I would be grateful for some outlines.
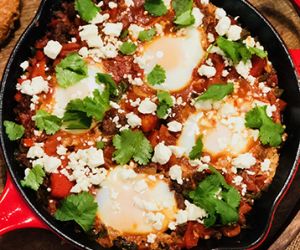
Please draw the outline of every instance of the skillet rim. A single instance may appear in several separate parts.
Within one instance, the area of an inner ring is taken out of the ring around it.
[[[74,245],[83,249],[93,249],[82,244],[78,241],[69,236],[64,233],[55,225],[43,215],[39,211],[36,206],[32,203],[17,179],[15,172],[11,163],[6,149],[4,137],[5,136],[3,124],[3,98],[8,77],[11,70],[11,67],[19,48],[23,42],[24,38],[33,31],[32,30],[42,17],[42,13],[50,0],[42,0],[35,16],[18,40],[10,56],[4,71],[1,82],[0,101],[0,137],[2,152],[6,166],[11,176],[14,183],[24,199],[29,206],[44,223],[49,226],[50,230]],[[246,249],[254,249],[263,244],[267,237],[274,221],[273,218],[278,206],[288,190],[290,185],[293,181],[298,169],[298,160],[300,156],[300,139],[298,143],[298,148],[296,153],[296,157],[282,188],[276,197],[272,202],[272,204],[266,225],[261,235],[256,240],[244,248]],[[287,58],[290,63],[289,67],[292,67],[294,77],[297,82],[298,88],[300,90],[299,80],[300,80],[293,62],[286,45],[273,26],[253,5],[246,0],[238,0],[241,2],[260,19],[261,22],[264,22],[275,36],[283,49]],[[218,249],[228,249],[230,248],[219,247]],[[239,249],[241,248],[233,247],[232,249]],[[212,0],[212,2],[219,2],[216,0]],[[218,5],[218,3],[213,4]]]

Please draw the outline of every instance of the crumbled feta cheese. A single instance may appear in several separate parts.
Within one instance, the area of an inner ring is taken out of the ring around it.
[[[227,33],[227,35],[228,39],[232,41],[236,41],[240,39],[241,39],[241,35],[242,29],[240,26],[236,25],[231,25]]]
[[[205,65],[202,65],[198,70],[198,74],[201,76],[206,76],[204,77],[210,78],[216,75],[216,69],[214,67]]]
[[[209,43],[213,43],[215,40],[215,38],[213,34],[212,33],[208,33],[207,36]]]
[[[267,105],[266,112],[267,115],[271,118],[273,115],[273,111],[274,113],[277,109],[275,105]]]
[[[139,34],[140,32],[145,30],[144,28],[135,24],[131,24],[128,29],[130,35],[134,40],[138,39]]]
[[[169,131],[174,132],[179,132],[181,131],[183,126],[182,125],[182,124],[176,121],[171,121],[173,122],[170,122],[167,124],[168,128]]]
[[[62,49],[62,45],[57,41],[50,40],[44,48],[43,50],[45,55],[49,57],[49,58],[54,60],[58,56]]]
[[[99,24],[104,22],[109,19],[110,15],[107,13],[106,13],[102,15],[102,14],[98,12],[97,15],[88,23],[95,24]]]
[[[111,36],[119,37],[123,28],[123,24],[120,22],[118,23],[106,23],[105,22],[104,27],[102,31],[104,32],[104,34]]]
[[[86,41],[89,47],[94,48],[99,48],[103,46],[103,42],[98,34],[98,26],[97,26],[94,24],[89,24],[87,25],[81,26],[79,29],[79,35],[82,41]]]
[[[32,80],[26,80],[21,83],[23,84],[17,84],[16,88],[22,93],[28,95],[33,96],[39,94],[43,92],[47,93],[49,90],[48,82],[41,77],[42,76],[39,76],[32,78]]]
[[[157,105],[154,103],[148,98],[145,99],[141,102],[139,108],[138,106],[138,111],[143,114],[150,114],[155,112],[157,108]]]
[[[209,4],[209,0],[201,0],[201,4],[205,5]]]
[[[29,62],[27,61],[25,61],[21,63],[20,66],[23,70],[23,71],[27,71],[26,70],[29,66]]]
[[[271,161],[269,159],[265,159],[261,164],[261,171],[266,172],[268,172],[270,169]]]
[[[42,144],[36,143],[36,144],[29,148],[29,149],[27,153],[27,158],[33,159],[36,158],[40,158],[44,156],[45,154],[45,153],[42,147]]]
[[[248,36],[244,41],[243,39],[243,43],[246,44],[247,47],[255,47],[255,43],[256,45],[254,38],[250,36]]]
[[[134,1],[132,0],[125,0],[125,3],[127,7],[133,7],[134,5]]]
[[[39,165],[43,166],[46,172],[49,173],[57,173],[57,171],[58,167],[62,164],[60,159],[56,157],[49,156],[45,154],[44,155],[44,156],[33,161],[32,164],[33,166],[38,165]]]
[[[141,118],[132,112],[130,114],[129,112],[126,116],[128,124],[133,128],[140,126],[141,126]]]
[[[222,17],[219,21],[215,28],[217,33],[221,36],[223,36],[228,32],[231,25],[231,21],[229,17],[225,16],[226,17]]]
[[[256,163],[256,159],[253,157],[252,153],[244,153],[246,154],[242,154],[232,160],[232,165],[236,168],[244,169],[248,169]]]
[[[84,58],[88,57],[89,52],[87,47],[82,47],[78,52],[78,54]]]
[[[240,75],[245,79],[247,79],[250,73],[250,71],[252,67],[252,63],[249,59],[245,64],[243,61],[240,61],[238,65],[235,66],[237,67],[235,67],[239,75]]]
[[[113,9],[118,7],[118,4],[114,2],[109,2],[108,5],[110,9]]]
[[[185,151],[185,148],[177,146],[169,146],[169,147],[174,155],[178,158],[180,158],[184,155]]]
[[[165,218],[164,214],[160,213],[154,213],[150,212],[152,213],[147,213],[146,216],[147,220],[152,223],[153,223],[152,227],[157,230],[161,230],[163,226],[163,222]]]
[[[68,149],[62,145],[60,145],[58,146],[56,151],[58,155],[65,155],[66,154]]]
[[[227,15],[226,11],[222,8],[216,8],[215,13],[215,17],[220,20],[221,19],[227,16]]]
[[[150,243],[154,243],[157,237],[158,236],[152,233],[151,233],[147,235],[147,242]]]
[[[241,185],[242,181],[243,181],[243,177],[239,176],[238,176],[234,177],[234,178],[232,182],[238,186]]]
[[[137,176],[136,172],[132,169],[122,168],[120,171],[121,178],[124,180],[129,180],[137,177]]]
[[[204,15],[199,8],[194,7],[192,10],[192,15],[193,15],[195,19],[195,23],[192,25],[197,28],[197,26],[198,28],[201,24],[202,26]]]
[[[158,163],[162,165],[166,164],[170,159],[172,155],[172,152],[170,148],[163,143],[165,142],[160,142],[154,149],[154,155],[152,159],[153,162]]]
[[[181,166],[177,165],[172,166],[169,170],[169,175],[172,180],[176,180],[178,184],[182,185],[183,184],[182,175],[182,170]]]

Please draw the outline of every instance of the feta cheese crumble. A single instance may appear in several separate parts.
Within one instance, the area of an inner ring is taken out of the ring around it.
[[[170,159],[172,155],[172,152],[170,148],[163,143],[165,142],[160,142],[154,149],[154,155],[152,159],[153,162],[158,163],[162,165],[166,164]]]
[[[45,55],[49,57],[49,58],[54,60],[55,59],[56,59],[59,54],[60,53],[62,49],[62,45],[57,41],[50,40],[44,48],[43,50]]]

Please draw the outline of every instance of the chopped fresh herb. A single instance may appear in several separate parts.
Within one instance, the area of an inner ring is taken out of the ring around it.
[[[226,84],[216,84],[210,85],[206,91],[196,99],[196,102],[201,101],[211,100],[216,101],[222,100],[224,97],[230,94],[234,91],[234,87],[233,83],[228,83]]]
[[[88,68],[87,65],[83,59],[76,53],[71,53],[58,64],[55,69],[56,71],[56,75],[57,81],[60,86],[60,87],[65,88],[69,87],[75,84],[81,80],[87,77],[88,72]]]
[[[148,83],[152,85],[158,85],[164,83],[166,79],[166,71],[160,65],[156,65],[150,73],[148,74],[147,79]]]
[[[66,108],[66,111],[73,112],[77,112],[79,111],[85,113],[87,117],[93,118],[97,121],[101,121],[104,117],[105,112],[109,110],[110,106],[109,101],[109,88],[105,88],[105,89],[101,94],[99,90],[94,90],[93,95],[93,97],[87,97],[82,100],[80,99],[71,100],[68,104]]]
[[[279,146],[282,142],[282,134],[284,133],[284,129],[281,125],[276,123],[269,117],[268,116],[266,112],[267,108],[267,106],[264,106],[260,107],[256,107],[250,111],[246,114],[246,127],[254,129],[259,129],[259,138],[263,145],[269,145],[273,147],[275,147]]]
[[[195,146],[192,149],[192,150],[189,155],[189,158],[192,160],[202,157],[201,156],[203,148],[203,144],[202,139],[203,138],[199,137],[196,142]]]
[[[114,80],[110,74],[99,73],[96,75],[96,79],[97,83],[101,83],[105,84],[106,87],[109,88],[110,96],[114,96],[114,97],[118,96],[119,93],[118,88]]]
[[[35,117],[34,115],[34,120],[37,128],[40,130],[45,130],[46,134],[50,135],[54,134],[59,130],[60,130],[62,124],[62,120],[56,116],[54,115],[52,115],[47,112],[43,110],[38,110],[36,113]]]
[[[152,29],[141,31],[139,34],[138,39],[143,42],[149,41],[153,39],[152,38],[156,35],[156,29],[154,28],[150,28]]]
[[[123,29],[125,30],[122,30],[120,37],[120,39],[124,39],[128,36],[129,32],[129,30],[127,29]]]
[[[120,46],[120,50],[122,54],[126,55],[130,55],[134,54],[137,48],[137,47],[134,43],[130,42],[126,41],[128,42],[125,42]]]
[[[172,2],[172,6],[176,14],[175,18],[174,23],[180,26],[189,26],[195,23],[195,19],[193,15],[192,14],[193,1],[191,0],[173,0]]]
[[[103,149],[105,147],[105,143],[102,141],[98,141],[96,144],[97,149]]]
[[[95,5],[93,1],[91,0],[76,0],[75,3],[75,10],[78,11],[78,12],[80,16],[84,21],[88,22],[94,19],[99,11],[101,11],[101,9]]]
[[[260,57],[260,58],[264,58],[268,55],[265,51],[255,48],[249,47],[249,48],[244,44],[241,42],[237,42],[231,41],[223,37],[219,37],[217,40],[217,44],[220,49],[232,60],[234,64],[238,64],[241,60],[245,63],[249,60],[251,59],[252,55],[256,55]]]
[[[92,195],[87,192],[83,192],[79,194],[74,194],[70,195],[62,201],[60,206],[54,215],[57,220],[62,221],[74,221],[81,226],[84,231],[87,232],[91,230],[93,226],[96,215],[97,214],[98,206],[93,195]]]
[[[173,101],[170,94],[168,92],[162,91],[157,93],[158,101],[159,101],[157,109],[157,116],[161,119],[165,119],[168,113],[168,109],[172,107],[173,105]]]
[[[237,222],[239,217],[238,209],[240,202],[241,197],[238,191],[233,187],[227,184],[223,176],[214,168],[210,167],[212,174],[207,177],[199,183],[197,188],[193,191],[189,192],[189,197],[194,204],[204,209],[208,213],[208,217],[204,221],[205,227],[211,227],[217,223],[219,224],[226,225]]]
[[[163,0],[146,0],[144,6],[145,10],[149,12],[151,15],[156,16],[160,16],[165,15],[168,11],[166,6],[165,5]]]
[[[150,143],[141,131],[133,131],[128,129],[123,131],[118,135],[114,136],[113,140],[113,144],[116,149],[113,156],[115,161],[119,164],[126,164],[133,158],[138,164],[145,165],[149,162],[153,151],[152,147]]]
[[[38,190],[40,186],[43,182],[45,176],[45,172],[42,166],[40,165],[35,165],[29,172],[27,176],[25,176],[24,180],[21,180],[21,185],[24,187],[30,188],[36,191]]]
[[[5,131],[8,136],[8,138],[12,141],[18,140],[19,139],[24,135],[25,129],[23,126],[10,121],[4,121]]]
[[[63,124],[66,128],[67,129],[73,130],[74,129],[89,129],[91,125],[92,121],[92,118],[87,116],[88,115],[84,112],[78,111],[66,111],[64,114],[63,120]]]

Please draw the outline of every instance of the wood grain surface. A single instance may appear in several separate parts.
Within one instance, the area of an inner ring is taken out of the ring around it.
[[[288,0],[248,0],[261,11],[273,25],[282,37],[287,45],[290,49],[300,48],[300,18],[297,14],[292,5]],[[0,238],[0,249],[3,250],[53,250],[61,250],[59,249],[70,250],[74,248],[58,238],[58,237],[51,233],[43,230],[29,229],[31,230],[21,230],[16,232],[12,232]],[[0,76],[2,76],[6,63],[12,50],[21,34],[28,25],[34,16],[40,2],[39,0],[22,0],[22,10],[19,28],[15,32],[6,45],[0,49]],[[270,250],[280,250],[287,249],[290,244],[300,232],[300,211],[291,223],[271,247]],[[5,168],[2,158],[0,156],[0,193],[2,192],[4,184]],[[296,241],[296,246],[291,249],[300,249],[300,245]]]

